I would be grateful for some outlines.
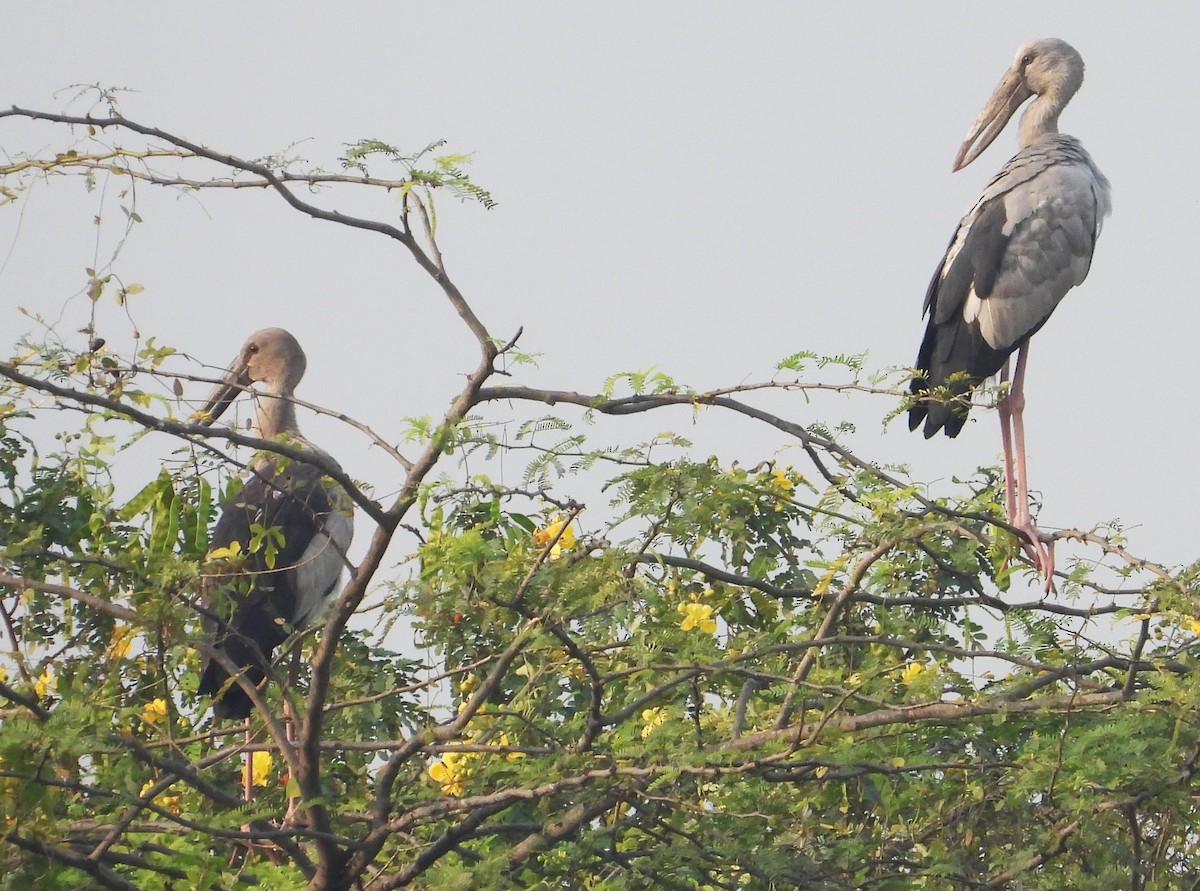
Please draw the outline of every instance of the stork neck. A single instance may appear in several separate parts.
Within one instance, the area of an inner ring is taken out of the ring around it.
[[[1058,121],[1062,111],[1070,97],[1051,91],[1036,96],[1021,117],[1019,127],[1019,147],[1023,149],[1047,135],[1059,133]]]
[[[298,433],[294,404],[290,399],[278,394],[265,393],[258,396],[255,429],[256,434],[263,439],[271,439],[282,433]]]

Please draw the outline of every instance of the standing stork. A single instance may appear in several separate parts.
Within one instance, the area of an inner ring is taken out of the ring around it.
[[[1023,387],[1030,337],[1039,330],[1068,291],[1086,278],[1104,217],[1111,212],[1110,185],[1077,139],[1058,132],[1059,115],[1083,82],[1084,64],[1078,52],[1062,40],[1050,38],[1024,44],[968,133],[955,158],[952,170],[957,172],[977,158],[1000,133],[1017,109],[1032,96],[1036,97],[1019,119],[1018,152],[990,182],[970,212],[963,218],[929,286],[923,306],[928,321],[911,390],[917,397],[936,387],[946,387],[953,401],[920,401],[909,410],[910,430],[923,424],[926,439],[941,430],[954,438],[964,425],[969,407],[969,392],[983,380],[999,371],[1001,382],[1009,380],[1009,356],[1018,353],[1009,391],[999,404],[1004,455],[1007,521],[1029,539],[1024,549],[1050,587],[1054,567],[1052,547],[1043,542],[1030,514],[1023,420]]]
[[[252,460],[244,487],[224,504],[210,542],[210,550],[232,548],[225,573],[207,577],[203,587],[204,627],[214,640],[213,647],[238,667],[250,683],[258,686],[269,673],[273,651],[295,630],[302,629],[318,616],[335,595],[353,532],[352,506],[344,491],[316,466],[263,451]],[[302,436],[297,427],[293,394],[306,369],[306,356],[292,334],[280,328],[266,328],[251,335],[210,394],[201,412],[205,423],[214,423],[241,392],[260,382],[264,388],[254,392],[258,408],[253,432],[262,439],[275,440],[331,462],[329,456]],[[245,719],[252,711],[252,700],[222,664],[205,656],[198,692],[212,696],[215,717]]]

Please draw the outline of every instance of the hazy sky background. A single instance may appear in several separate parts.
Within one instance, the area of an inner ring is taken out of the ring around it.
[[[246,158],[285,150],[333,170],[344,143],[371,136],[414,150],[439,137],[474,157],[470,174],[500,201],[493,211],[440,199],[440,239],[450,273],[497,337],[525,327],[523,347],[543,357],[519,382],[594,393],[611,373],[655,366],[701,390],[771,377],[775,361],[799,350],[868,354],[870,368],[912,364],[923,330],[921,307],[926,285],[959,219],[1015,148],[1015,125],[963,173],[949,173],[958,145],[1021,42],[1053,35],[1074,44],[1088,64],[1085,84],[1062,118],[1113,183],[1114,204],[1088,281],[1070,295],[1032,345],[1027,388],[1031,486],[1043,494],[1042,527],[1082,526],[1119,517],[1139,554],[1174,564],[1197,556],[1197,249],[1200,244],[1200,178],[1197,173],[1200,8],[1192,4],[1045,3],[871,4],[553,3],[212,3],[184,5],[121,3],[65,9],[13,3],[5,10],[2,104],[61,111],[82,82],[133,88],[120,105],[127,116]],[[310,356],[301,396],[352,415],[397,439],[405,415],[440,414],[477,359],[475,344],[439,292],[392,241],[300,217],[272,195],[245,192],[190,198],[138,186],[139,225],[115,269],[146,288],[130,307],[139,329],[208,362],[225,364],[249,332],[271,324],[290,328]],[[34,327],[17,306],[63,319],[58,331],[69,337],[87,315],[84,268],[106,257],[120,231],[114,184],[90,194],[74,179],[46,183],[0,211],[0,339],[6,347]],[[795,421],[855,419],[857,453],[880,463],[909,463],[917,477],[943,484],[999,459],[998,421],[982,410],[957,440],[925,441],[900,421],[883,430],[886,399],[789,396],[767,404]],[[697,440],[697,452],[752,464],[793,444],[719,411],[676,411],[606,429],[626,438],[671,427]],[[400,472],[337,422],[301,416],[304,431],[382,494],[397,488]],[[0,148],[8,155],[62,144],[62,129],[4,120]],[[389,196],[316,196],[327,206],[392,220],[398,209]],[[99,331],[118,347],[129,343],[123,311],[106,302]],[[157,472],[140,445],[122,459],[134,476]],[[501,421],[515,412],[495,405],[487,416]]]

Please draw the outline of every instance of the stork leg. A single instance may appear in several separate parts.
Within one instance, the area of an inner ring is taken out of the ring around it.
[[[1045,580],[1045,591],[1053,590],[1054,557],[1052,544],[1044,543],[1032,519],[1029,502],[1023,419],[1024,400],[1023,387],[1028,351],[1028,342],[1019,351],[1009,393],[1001,403],[1000,410],[1005,451],[1006,491],[1006,507],[1009,523],[1023,533],[1029,540],[1021,546]]]
[[[242,783],[243,799],[246,803],[253,799],[253,773],[252,752],[246,750],[243,755],[244,763]],[[253,846],[253,842],[247,840],[235,844],[229,860],[230,868],[244,860]],[[244,739],[247,746],[253,742],[253,737],[250,718],[247,718],[245,724]],[[240,826],[242,833],[249,833],[253,831],[252,825],[247,823]]]
[[[291,704],[299,674],[301,651],[301,641],[297,640],[293,645],[287,679],[287,695],[283,696],[285,727],[285,734],[290,744],[294,743],[296,731],[295,725],[297,718]],[[283,825],[288,826],[295,825],[298,821],[299,798],[289,795],[287,807],[283,820]]]
[[[1002,428],[1001,432],[1002,440],[1004,467],[1006,518],[1011,524],[1016,513],[1016,483],[1014,471],[1012,433],[1012,413],[1008,396],[998,403],[998,412]],[[1007,358],[1000,372],[999,380],[1002,385],[1009,380],[1009,362]]]
[[[253,753],[247,750],[244,754],[243,789],[243,797],[246,802],[253,800]],[[245,733],[245,739],[247,746],[253,742],[253,734],[250,728],[250,722],[248,718]]]

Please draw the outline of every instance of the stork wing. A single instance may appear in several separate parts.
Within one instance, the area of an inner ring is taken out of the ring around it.
[[[1076,140],[1058,134],[1038,142],[1017,154],[991,182],[971,212],[963,219],[926,294],[925,307],[929,320],[917,363],[926,379],[914,381],[914,393],[945,384],[953,374],[964,372],[974,383],[1000,371],[1007,357],[1043,325],[1067,292],[1086,278],[1103,217],[1109,210],[1108,183]],[[965,408],[922,404],[909,413],[911,428],[926,420],[926,437],[944,426],[948,435],[956,435],[965,419]],[[965,392],[972,384],[966,380],[955,392]]]
[[[228,575],[210,577],[204,586],[205,630],[216,638],[216,645],[257,684],[265,676],[273,650],[296,628],[301,628],[317,613],[337,584],[352,533],[352,516],[339,491],[315,466],[295,461],[286,462],[281,470],[274,459],[258,463],[246,485],[226,504],[210,539],[213,550],[237,543],[242,557]],[[215,705],[216,714],[223,717],[241,717],[249,713],[251,703],[237,686],[230,687]],[[205,658],[200,693],[217,694],[228,682],[228,673],[215,662]],[[250,544],[262,530],[278,530],[282,540],[269,531],[256,549]]]
[[[340,488],[326,480],[322,488],[329,507],[320,515],[320,526],[295,564],[292,576],[296,597],[294,602],[292,624],[298,628],[306,627],[319,616],[336,592],[343,568],[346,564],[346,551],[353,537],[353,506]]]

